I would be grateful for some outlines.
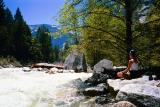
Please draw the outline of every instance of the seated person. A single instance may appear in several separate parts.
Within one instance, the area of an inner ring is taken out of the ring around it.
[[[131,50],[129,53],[129,58],[130,58],[128,63],[128,67],[124,70],[117,73],[117,77],[120,78],[129,78],[127,77],[132,78],[136,77],[136,71],[138,71],[138,59],[137,58],[134,50]]]

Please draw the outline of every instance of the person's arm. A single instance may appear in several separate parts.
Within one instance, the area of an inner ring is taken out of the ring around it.
[[[122,71],[121,72],[125,74],[126,73],[129,71],[133,63],[133,62],[132,58],[130,61],[129,59],[128,65],[126,69]]]
[[[132,65],[134,61],[133,60],[129,60],[128,65],[126,69],[117,73],[117,77],[122,78],[123,78],[125,73],[126,73],[130,70],[131,66]]]

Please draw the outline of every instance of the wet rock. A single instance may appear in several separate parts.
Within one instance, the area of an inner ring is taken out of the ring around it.
[[[95,107],[95,99],[90,99],[90,100],[83,102],[81,102],[79,107]]]
[[[108,81],[106,80],[112,78],[113,77],[107,74],[95,73],[93,73],[93,75],[85,81],[85,83],[89,83],[94,86],[101,83],[105,83]]]
[[[84,95],[87,96],[95,96],[102,95],[107,93],[108,86],[107,85],[103,83],[104,84],[100,84],[95,87],[86,88],[83,92]]]
[[[95,65],[94,64],[94,69],[93,70],[97,73],[104,73],[106,68],[107,69],[109,69],[107,70],[113,69],[113,65],[112,61],[105,59],[102,60]]]
[[[25,72],[30,72],[32,70],[28,67],[24,67],[21,69]]]
[[[108,95],[98,96],[95,101],[96,103],[97,104],[104,105],[108,104],[109,105],[113,104],[115,101],[115,100],[110,94],[106,94]]]
[[[71,70],[75,70],[75,72],[87,72],[87,67],[86,60],[84,54],[79,53],[75,50],[70,54],[69,54],[65,60],[64,65],[64,69]]]
[[[58,69],[54,67],[55,68],[51,68],[48,73],[52,74],[57,73]]]
[[[126,100],[131,102],[139,107],[160,107],[160,88],[159,88],[155,86],[146,85],[140,84],[128,84],[130,85],[125,85],[125,86],[121,88],[116,97],[116,100],[121,101]]]
[[[138,107],[130,102],[126,101],[125,101],[121,101],[119,102],[114,104],[112,107]]]

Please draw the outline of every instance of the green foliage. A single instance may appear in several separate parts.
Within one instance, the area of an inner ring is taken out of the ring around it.
[[[119,65],[126,64],[128,60],[128,54],[130,49],[134,48],[139,55],[140,61],[142,65],[148,65],[148,62],[157,66],[159,55],[153,53],[158,53],[159,42],[159,38],[157,38],[159,34],[159,29],[158,25],[151,23],[151,25],[143,24],[145,22],[140,22],[140,19],[144,16],[149,16],[156,19],[158,17],[159,13],[156,12],[160,10],[158,7],[160,5],[158,0],[155,2],[157,6],[152,6],[152,0],[113,0],[66,0],[65,4],[60,12],[60,16],[59,21],[62,26],[61,32],[74,32],[75,28],[79,38],[80,42],[76,47],[84,52],[87,57],[88,64],[93,65],[103,58],[111,59],[115,63],[113,64]],[[148,14],[150,8],[154,14],[153,15]],[[154,34],[148,29],[154,29]],[[153,49],[151,43],[155,42],[154,47]],[[146,58],[150,58],[150,62],[148,59]],[[74,13],[74,17],[72,16]],[[156,8],[152,9],[151,8]]]
[[[41,50],[41,45],[38,41],[37,38],[32,38],[30,49],[31,57],[32,61],[35,62],[43,61],[43,58],[42,60],[43,56]]]

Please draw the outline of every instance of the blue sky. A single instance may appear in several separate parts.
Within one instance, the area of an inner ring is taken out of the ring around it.
[[[12,14],[15,14],[15,12],[18,6],[20,9],[24,19],[27,23],[27,24],[31,25],[36,24],[52,24],[56,25],[58,24],[55,19],[56,18],[53,18],[57,16],[60,9],[61,8],[63,7],[64,1],[65,0],[4,0],[5,4],[5,6],[9,8],[12,12]]]

